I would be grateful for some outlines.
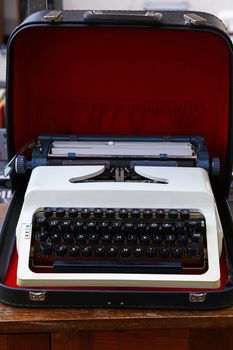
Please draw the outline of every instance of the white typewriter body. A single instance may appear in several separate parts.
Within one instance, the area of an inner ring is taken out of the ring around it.
[[[40,166],[33,169],[31,175],[25,196],[24,202],[19,219],[16,232],[18,256],[17,283],[21,286],[69,286],[144,287],[189,288],[218,288],[220,284],[220,268],[219,261],[222,249],[222,240],[223,234],[216,206],[207,171],[197,167],[166,167],[138,166],[134,168],[137,173],[147,178],[155,180],[159,179],[159,183],[131,182],[113,182],[109,181],[91,182],[75,182],[75,179],[84,179],[90,177],[90,174],[100,174],[104,167],[100,166]],[[39,207],[60,207],[112,207],[119,208],[123,206],[129,208],[141,207],[146,208],[187,208],[200,211],[205,216],[207,232],[208,269],[204,274],[153,274],[121,273],[35,273],[29,268],[30,246],[32,222],[32,215]]]

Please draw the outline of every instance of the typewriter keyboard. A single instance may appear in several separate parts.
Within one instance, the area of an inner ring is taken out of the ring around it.
[[[202,273],[207,270],[206,225],[204,216],[196,210],[183,209],[141,208],[54,208],[46,207],[37,210],[33,215],[32,224],[32,232],[30,256],[30,267],[33,271],[52,272],[65,272],[140,273],[182,273],[189,270],[191,274],[193,269],[198,270]]]

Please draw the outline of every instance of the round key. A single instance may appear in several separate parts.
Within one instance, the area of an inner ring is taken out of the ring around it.
[[[81,244],[82,244],[86,241],[87,237],[87,235],[83,233],[80,233],[76,235],[76,243]]]
[[[124,208],[120,208],[118,213],[120,218],[124,218],[122,219],[128,218],[128,209]]]
[[[158,233],[160,226],[160,224],[156,222],[153,222],[149,224],[149,230],[150,234],[153,234]]]
[[[180,218],[183,220],[188,220],[190,217],[190,210],[188,209],[181,209],[180,214]]]
[[[122,247],[120,251],[120,255],[123,257],[129,257],[131,254],[131,249],[128,247]]]
[[[171,231],[172,225],[169,223],[162,223],[162,232],[165,234],[169,234]]]
[[[90,210],[89,208],[82,208],[81,211],[81,217],[84,218],[89,218],[90,216],[91,211]]]
[[[57,220],[49,220],[47,224],[48,228],[48,229],[52,231],[52,230],[56,230],[58,227],[59,221]]]
[[[178,234],[182,234],[184,230],[185,224],[185,223],[181,221],[177,221],[177,223],[176,221],[174,225],[175,229],[175,232]]]
[[[181,248],[175,247],[177,248],[172,248],[171,253],[171,255],[172,257],[177,259],[182,257],[183,252]]]
[[[132,210],[131,208],[131,218],[135,219],[139,219],[140,217],[141,210],[137,208],[133,208]]]
[[[188,223],[188,227],[190,231],[193,231],[197,229],[199,224],[199,221],[195,220],[189,220]]]
[[[101,239],[103,243],[111,243],[112,239],[112,235],[107,233],[107,234],[102,235]]]
[[[42,242],[47,240],[48,236],[48,232],[46,231],[41,231],[39,234],[39,240]]]
[[[193,257],[193,258],[197,256],[199,252],[199,247],[198,243],[195,243],[193,242],[189,244],[186,247],[186,252],[189,257]]]
[[[146,247],[146,256],[150,258],[152,258],[156,256],[156,248],[152,247],[148,247],[147,249]]]
[[[178,217],[178,210],[176,209],[169,209],[168,213],[168,217],[171,219],[177,219]]]
[[[91,234],[96,232],[96,222],[92,221],[88,221],[90,222],[87,222],[86,226],[87,230],[88,233]]]
[[[135,257],[142,257],[144,254],[144,249],[140,247],[136,247],[135,249],[134,247],[133,253]]]
[[[176,236],[173,234],[166,234],[165,237],[165,242],[168,244],[174,244],[174,243],[176,240]]]
[[[140,242],[141,244],[146,245],[150,243],[150,236],[146,234],[142,234],[141,236],[140,234]]]
[[[94,234],[90,234],[89,238],[89,242],[92,244],[94,244],[98,243],[99,239],[99,235],[95,233]]]
[[[91,246],[87,246],[83,248],[82,251],[82,255],[86,257],[88,257],[92,256],[92,247]]]
[[[114,243],[118,244],[122,244],[124,241],[124,235],[122,234],[116,234],[113,239],[114,239]]]
[[[99,257],[103,257],[105,254],[105,248],[103,247],[96,247],[94,251],[95,256]]]
[[[64,217],[65,215],[65,209],[61,207],[57,207],[59,208],[56,208],[55,212],[56,216],[60,218],[60,217]]]
[[[94,211],[94,217],[97,218],[102,218],[103,216],[103,209],[101,208],[95,208]]]
[[[82,233],[84,231],[84,227],[83,222],[79,221],[75,221],[77,222],[73,222],[73,227],[75,232],[78,233]]]
[[[65,233],[63,236],[63,241],[65,244],[69,244],[73,242],[73,235],[69,233]]]
[[[35,220],[36,226],[39,228],[41,228],[45,225],[46,221],[46,217],[44,216],[38,216],[40,217],[36,217]]]
[[[133,234],[134,232],[134,224],[130,222],[126,222],[125,224],[124,222],[124,232],[128,234]]]
[[[109,247],[107,250],[107,255],[110,257],[116,257],[118,253],[118,251],[116,247]]]
[[[193,232],[191,235],[191,239],[193,243],[194,242],[198,243],[202,241],[203,239],[203,238],[202,234],[197,232]]]
[[[99,233],[101,234],[104,234],[108,232],[108,228],[109,226],[108,222],[104,221],[103,221],[99,223],[98,224]]]
[[[136,231],[138,234],[142,234],[146,233],[146,224],[144,223],[137,223],[136,226]]]
[[[137,242],[137,235],[135,234],[128,234],[127,236],[127,240],[128,244],[136,244]]]
[[[143,218],[146,219],[151,219],[152,217],[152,213],[153,215],[152,209],[144,209],[143,212]]]
[[[188,243],[189,239],[189,237],[185,234],[182,234],[178,235],[178,239],[177,237],[178,243],[179,241],[182,245],[186,245]]]
[[[51,242],[56,243],[60,240],[61,236],[60,233],[54,232],[52,232],[49,236],[49,237],[51,241]]]
[[[159,249],[159,256],[162,258],[168,258],[170,254],[170,249],[166,247],[163,247]]]
[[[157,245],[160,245],[162,243],[163,239],[163,237],[164,237],[162,233],[158,233],[153,235],[152,234],[152,238],[153,242]]]
[[[67,252],[67,246],[65,245],[57,245],[56,248],[56,255],[59,256],[65,256]]]
[[[44,214],[46,217],[47,218],[51,217],[53,214],[53,208],[49,207],[45,207],[44,210]]]
[[[68,214],[70,218],[76,218],[78,215],[78,209],[76,208],[69,208],[68,210]]]
[[[121,232],[121,222],[117,221],[115,221],[111,223],[112,231],[113,234],[117,234]]]
[[[115,216],[115,209],[111,208],[106,208],[105,213],[107,218],[114,218]]]
[[[70,220],[63,220],[63,222],[62,220],[60,224],[62,232],[64,232],[68,231],[71,225],[71,224]]]
[[[157,209],[156,212],[156,217],[159,219],[164,219],[165,217],[165,210],[163,209]]]
[[[45,256],[48,256],[52,254],[52,243],[50,242],[42,242],[40,246],[41,250],[41,254]]]
[[[68,250],[68,254],[73,257],[79,256],[80,254],[80,248],[77,246],[72,246],[74,247],[70,247]]]

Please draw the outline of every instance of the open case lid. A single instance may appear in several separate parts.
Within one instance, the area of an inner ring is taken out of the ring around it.
[[[64,11],[56,21],[47,20],[45,16],[49,12],[43,11],[30,16],[12,35],[9,42],[7,80],[7,118],[9,149],[9,156],[12,157],[24,144],[42,134],[113,135],[200,135],[204,136],[211,157],[219,157],[221,161],[221,188],[227,197],[230,186],[231,175],[232,141],[231,131],[232,109],[232,46],[222,23],[214,17],[206,14],[199,13],[205,21],[196,25],[193,21],[189,22],[183,12],[163,12],[160,21],[145,20],[145,14],[141,12],[133,13],[126,17],[121,13],[98,12],[96,20],[81,11]]]

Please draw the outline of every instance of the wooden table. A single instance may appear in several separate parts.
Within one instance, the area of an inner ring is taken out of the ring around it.
[[[62,308],[38,309],[16,308],[0,304],[0,350],[50,350],[114,350],[118,349],[123,350],[200,350],[204,349],[219,350],[233,350],[233,308],[216,311],[163,311],[115,309],[94,309]],[[3,219],[8,204],[1,203],[0,208],[0,220]]]

